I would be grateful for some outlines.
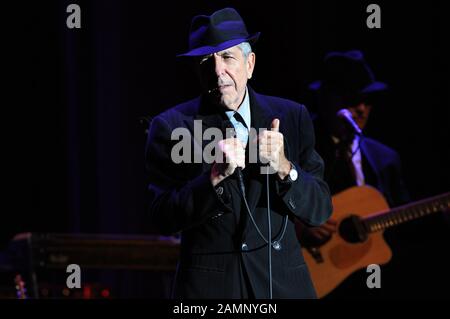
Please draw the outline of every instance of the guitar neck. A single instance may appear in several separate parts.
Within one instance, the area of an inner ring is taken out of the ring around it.
[[[434,213],[447,210],[450,208],[450,192],[399,207],[391,210],[366,217],[362,221],[368,232],[375,232],[383,230],[411,220],[413,220]]]

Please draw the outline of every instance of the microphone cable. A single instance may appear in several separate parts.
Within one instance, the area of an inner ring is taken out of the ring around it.
[[[267,239],[262,233],[255,220],[251,211],[246,197],[246,193],[244,180],[242,170],[242,168],[238,167],[235,170],[238,178],[238,182],[240,191],[249,217],[258,234],[268,246],[268,267],[269,289],[268,296],[269,294],[269,299],[273,299],[273,289],[272,266],[272,248],[275,244],[274,249],[278,250],[282,248],[280,243],[286,232],[288,219],[286,214],[283,218],[284,220],[284,224],[282,232],[280,236],[277,240],[272,241],[272,229],[270,209],[270,197],[269,174],[268,170],[266,173],[266,186],[267,208],[267,214],[268,234]],[[237,135],[234,126],[230,121],[225,121],[224,127],[233,128],[235,137]]]
[[[268,246],[268,266],[269,288],[269,299],[273,299],[273,290],[272,267],[272,246],[277,250],[281,249],[280,242],[284,236],[287,228],[287,224],[288,220],[287,215],[284,216],[284,222],[283,229],[278,239],[272,241],[272,229],[270,211],[270,196],[269,175],[266,171],[266,186],[267,208],[268,235],[268,239],[263,235],[254,218],[247,201],[243,177],[241,168],[237,167],[237,172],[241,194],[248,214],[252,223],[256,230],[258,234]]]

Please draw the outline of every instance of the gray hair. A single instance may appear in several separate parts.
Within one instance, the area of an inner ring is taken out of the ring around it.
[[[249,42],[243,42],[238,45],[238,46],[241,50],[245,59],[247,59],[249,55],[252,51],[252,50],[251,46]]]

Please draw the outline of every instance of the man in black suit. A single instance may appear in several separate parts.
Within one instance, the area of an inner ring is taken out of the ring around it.
[[[373,186],[382,192],[391,206],[395,206],[405,203],[409,198],[401,176],[400,161],[397,152],[380,142],[363,135],[358,135],[342,114],[342,110],[348,110],[351,117],[361,132],[366,127],[374,102],[379,100],[380,93],[387,89],[387,84],[375,80],[374,76],[361,51],[354,51],[345,52],[329,52],[324,59],[323,80],[314,82],[310,85],[311,89],[317,91],[318,99],[318,115],[314,122],[317,139],[317,149],[327,163],[325,177],[330,186],[330,190],[334,194],[352,186],[357,186],[368,184]],[[345,171],[342,166],[345,159],[349,165]]]
[[[314,133],[312,123],[305,107],[289,100],[258,94],[247,85],[255,65],[255,55],[250,48],[260,34],[249,35],[241,18],[234,9],[226,8],[207,16],[195,16],[190,27],[189,52],[182,55],[196,66],[204,91],[200,97],[172,108],[156,117],[151,123],[146,151],[150,182],[149,188],[150,204],[149,216],[152,224],[162,233],[169,234],[181,231],[181,252],[172,296],[181,298],[315,298],[315,292],[296,238],[294,220],[298,218],[310,225],[321,225],[330,215],[332,210],[328,187],[323,180],[323,161],[314,149]],[[234,128],[234,135],[216,140],[210,157],[205,155],[210,148],[212,136],[203,138],[211,132],[220,133],[228,128]],[[173,138],[173,132],[183,137],[182,142]],[[181,142],[188,147],[180,151]],[[265,129],[256,135],[255,130]]]
[[[330,52],[325,56],[322,74],[322,80],[314,82],[309,86],[316,94],[318,105],[317,116],[314,120],[316,139],[316,149],[325,162],[325,172],[324,177],[330,188],[331,194],[336,194],[353,186],[370,185],[378,189],[385,197],[391,208],[407,203],[410,199],[402,177],[400,158],[396,151],[381,143],[362,134],[370,115],[374,102],[380,100],[380,93],[387,89],[387,84],[375,80],[373,73],[364,58],[363,53],[357,50],[345,52]],[[336,220],[331,219],[319,227],[306,227],[298,222],[296,226],[299,239],[304,246],[319,246],[327,241],[337,230]],[[378,292],[369,290],[366,285],[367,274],[364,270],[347,279],[330,297],[364,297]],[[388,230],[385,234],[388,241],[391,245],[396,245],[396,234]],[[385,296],[389,295],[386,288],[379,292]],[[343,114],[348,114],[350,121]]]

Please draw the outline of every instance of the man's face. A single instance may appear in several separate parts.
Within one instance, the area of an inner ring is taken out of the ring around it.
[[[210,55],[202,57],[199,62],[200,79],[206,94],[210,96],[215,102],[224,107],[231,110],[237,110],[242,102],[245,95],[247,82],[251,77],[253,72],[255,61],[255,55],[252,51],[246,59],[238,45]]]
[[[356,105],[347,108],[352,114],[352,116],[354,120],[361,130],[363,130],[367,123],[368,119],[372,106],[368,104],[365,102],[361,102]]]
[[[367,97],[355,97],[351,98],[325,92],[324,94],[319,95],[319,115],[324,122],[325,126],[329,130],[331,134],[340,138],[352,138],[349,134],[347,125],[343,125],[344,122],[337,116],[337,112],[343,108],[344,108],[350,111],[353,119],[360,129],[363,130],[367,123],[372,107],[372,100]]]

